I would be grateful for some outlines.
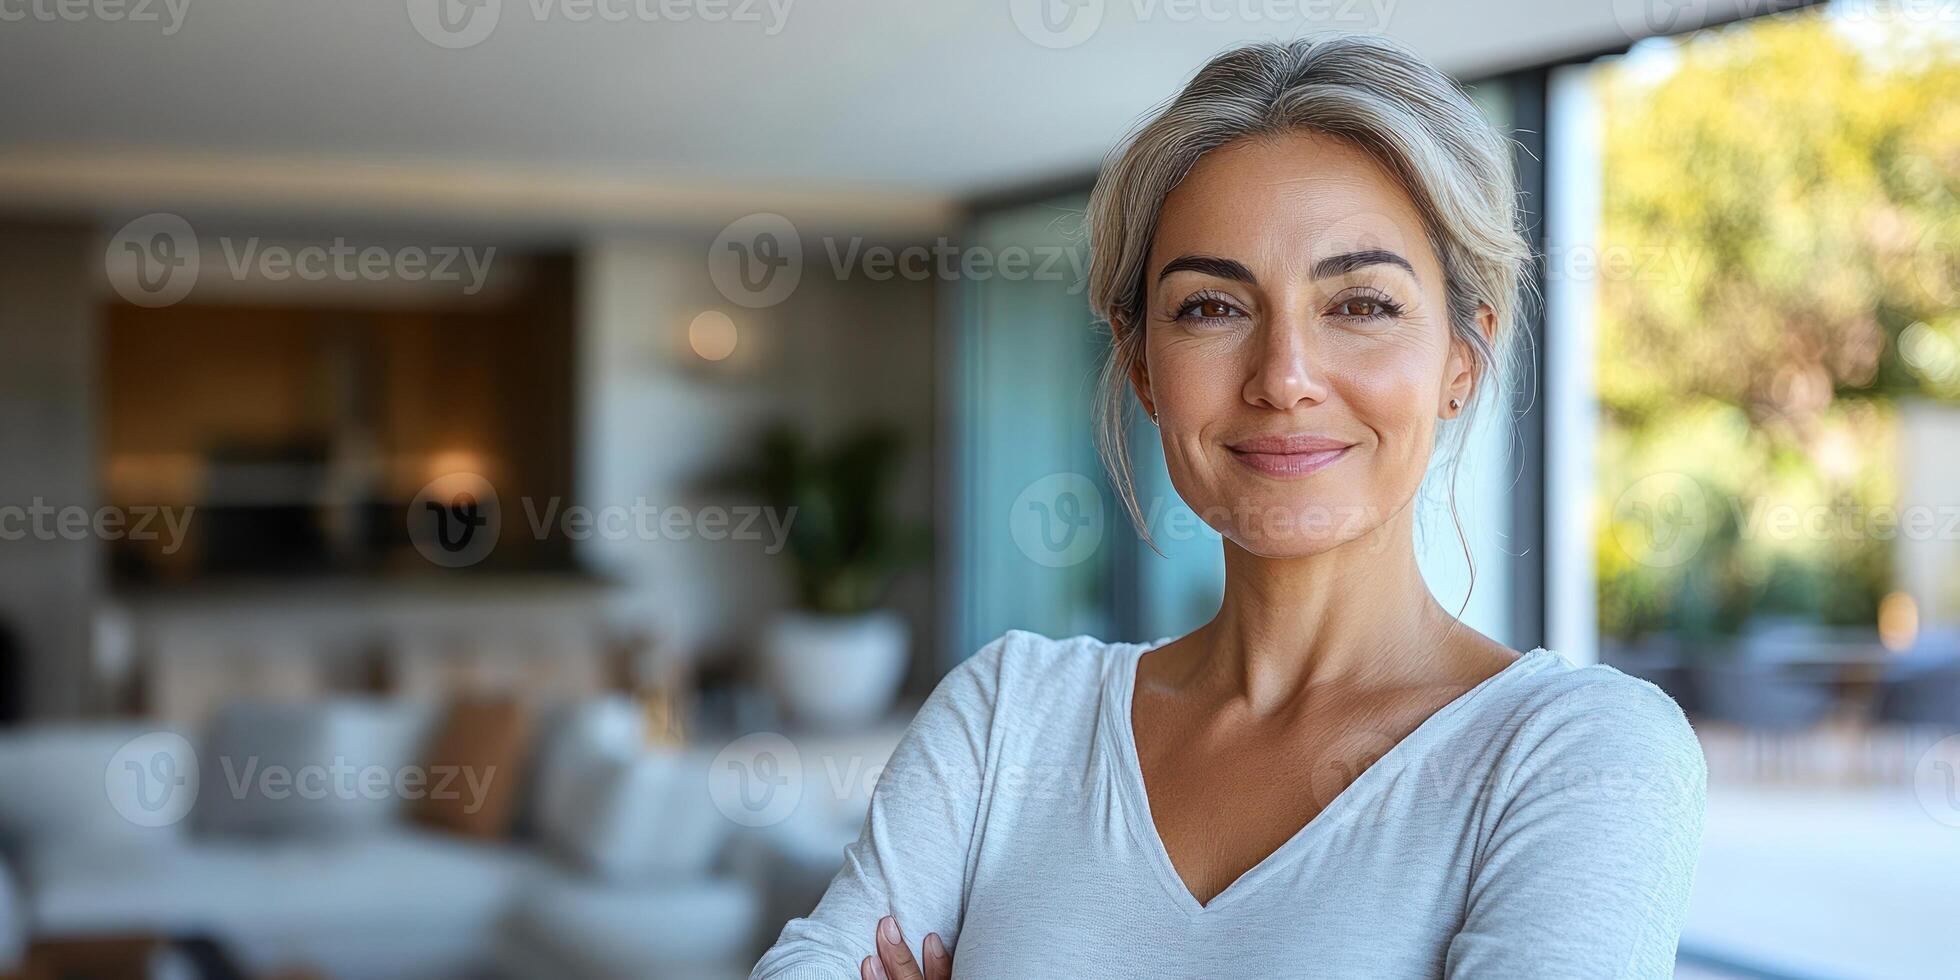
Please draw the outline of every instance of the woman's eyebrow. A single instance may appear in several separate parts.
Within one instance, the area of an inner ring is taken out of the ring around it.
[[[1257,281],[1248,268],[1236,260],[1206,255],[1183,255],[1168,261],[1161,269],[1158,276],[1159,282],[1175,272],[1186,271],[1256,285]]]
[[[1381,249],[1369,249],[1339,254],[1322,259],[1315,263],[1312,273],[1314,279],[1323,279],[1341,275],[1366,266],[1377,264],[1388,264],[1401,267],[1413,277],[1416,273],[1411,264],[1399,254]]]
[[[1411,263],[1397,253],[1381,249],[1367,249],[1330,256],[1316,262],[1311,272],[1314,279],[1323,279],[1338,276],[1370,265],[1387,264],[1400,267],[1413,276],[1417,275]],[[1235,260],[1215,256],[1194,254],[1180,256],[1165,263],[1157,276],[1160,281],[1176,272],[1185,271],[1256,285],[1257,279],[1246,266]]]

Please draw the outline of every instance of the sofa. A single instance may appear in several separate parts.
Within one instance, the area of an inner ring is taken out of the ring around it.
[[[455,833],[416,819],[414,794],[388,776],[414,770],[441,712],[429,703],[338,698],[293,704],[234,702],[197,731],[175,731],[141,723],[61,724],[0,732],[0,974],[16,971],[35,941],[135,935],[209,938],[253,976],[294,968],[319,976],[360,978],[744,976],[763,942],[758,890],[729,823],[712,803],[710,750],[648,745],[633,701],[612,695],[540,712],[529,745],[511,833],[493,837]],[[268,769],[316,778],[265,782]]]

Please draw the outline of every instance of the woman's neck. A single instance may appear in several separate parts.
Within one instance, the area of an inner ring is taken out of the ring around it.
[[[1256,713],[1299,702],[1301,692],[1326,685],[1371,687],[1433,682],[1447,654],[1440,641],[1456,620],[1432,597],[1413,554],[1412,507],[1363,536],[1309,558],[1267,559],[1225,541],[1226,586],[1219,614],[1190,637],[1195,643],[1174,685],[1204,690],[1219,699],[1241,700]]]

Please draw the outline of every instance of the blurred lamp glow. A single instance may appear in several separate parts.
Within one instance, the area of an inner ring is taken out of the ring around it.
[[[1903,592],[1891,592],[1880,601],[1878,612],[1878,626],[1882,644],[1890,651],[1901,651],[1910,648],[1917,638],[1918,620],[1916,604],[1910,595]]]
[[[732,355],[737,345],[738,336],[735,322],[725,313],[710,309],[695,316],[688,326],[689,345],[696,354],[709,361],[721,361]]]

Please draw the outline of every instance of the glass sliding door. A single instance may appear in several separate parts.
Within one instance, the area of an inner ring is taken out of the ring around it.
[[[949,656],[956,662],[1008,629],[1021,628],[1054,635],[1111,634],[1114,510],[1090,437],[1095,372],[1104,341],[1095,330],[1075,271],[1087,250],[1074,236],[1085,199],[1078,195],[980,214],[969,224],[966,254],[987,257],[992,274],[964,276],[957,284],[951,372],[951,494],[956,528]],[[1025,261],[1025,275],[1005,271]]]
[[[1087,245],[1079,230],[1087,192],[980,211],[966,230],[965,250],[991,273],[964,275],[957,287],[948,371],[950,396],[949,506],[955,515],[947,643],[955,662],[1009,628],[1027,629],[1060,637],[1085,632],[1107,639],[1149,639],[1189,631],[1215,612],[1222,576],[1216,533],[1198,523],[1169,486],[1154,428],[1137,421],[1130,429],[1139,501],[1162,555],[1143,543],[1105,476],[1092,439],[1096,386],[1109,338],[1090,314],[1086,293]]]

